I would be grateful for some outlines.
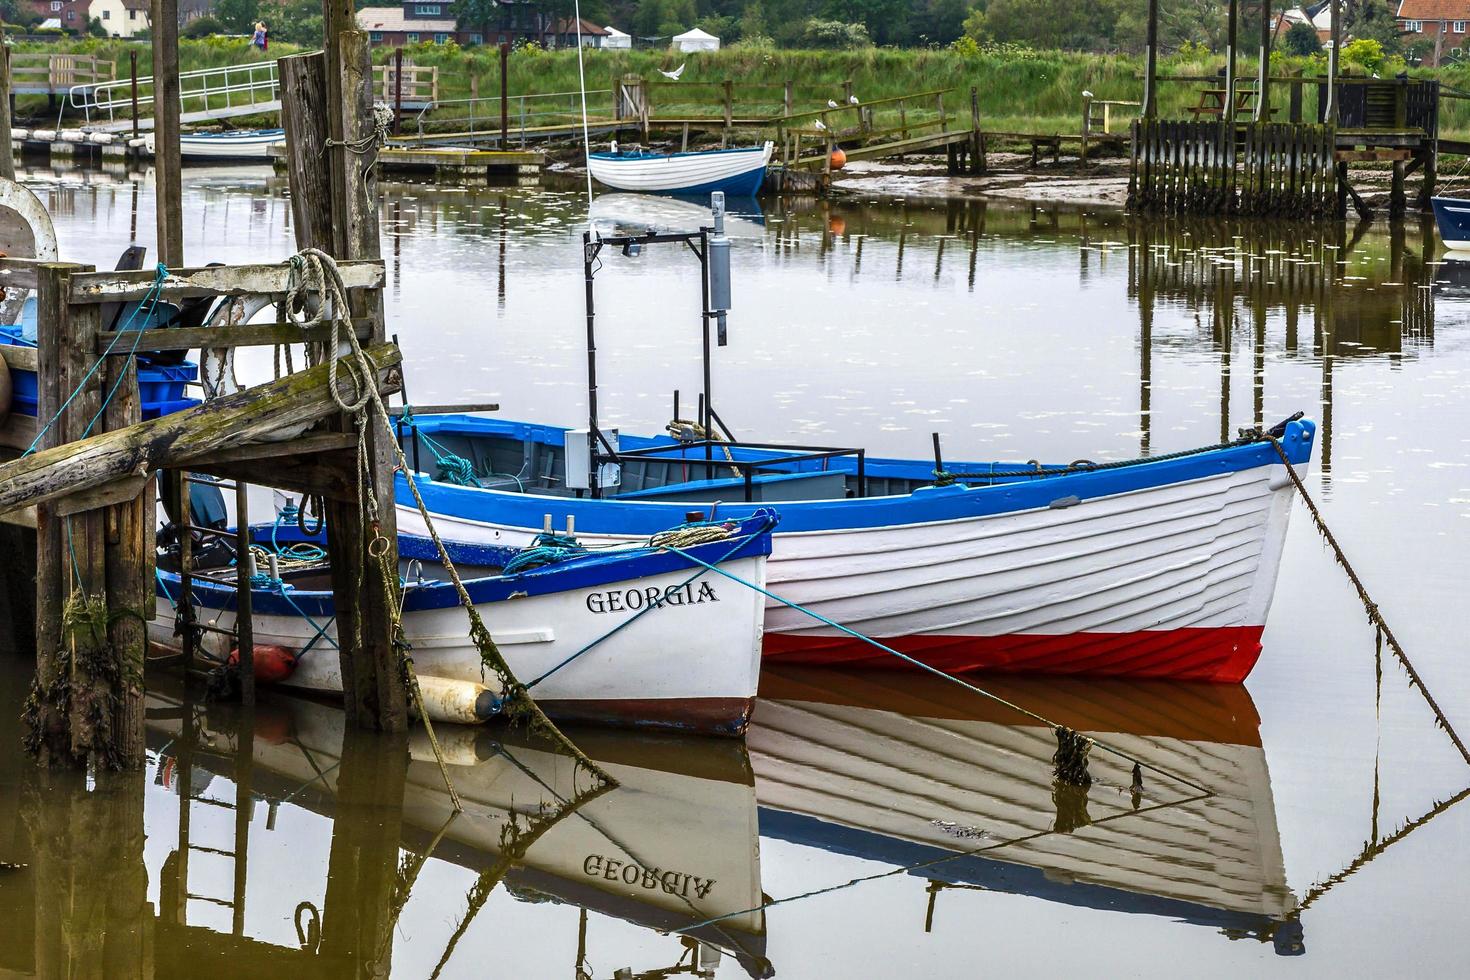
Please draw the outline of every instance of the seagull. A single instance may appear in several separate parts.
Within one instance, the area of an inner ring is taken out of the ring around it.
[[[826,125],[820,119],[816,119],[814,123],[814,128],[818,130],[823,130],[823,131],[827,129]]]
[[[669,79],[674,81],[678,81],[684,70],[686,64],[683,63],[676,69],[672,71],[666,71],[659,69],[660,73]]]
[[[848,102],[853,105],[858,105],[860,101],[856,95],[849,95]]]
[[[827,107],[833,109],[838,108],[838,103],[830,98],[827,102]]]
[[[1092,92],[1084,89],[1082,92],[1082,96],[1085,98],[1093,98],[1094,96]]]

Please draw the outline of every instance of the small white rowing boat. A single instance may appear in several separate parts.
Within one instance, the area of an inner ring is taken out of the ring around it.
[[[757,693],[764,597],[661,546],[607,549],[560,558],[554,563],[517,571],[518,549],[451,546],[449,551],[507,666],[551,718],[563,720],[730,735],[743,733]],[[469,619],[429,540],[400,535],[404,630],[431,719],[471,723],[489,720],[501,712],[506,691],[469,636]],[[251,594],[256,677],[288,687],[336,694],[343,690],[329,568],[324,559],[258,577]],[[767,510],[758,519],[730,522],[720,540],[687,546],[687,554],[762,586],[775,516]],[[191,586],[198,619],[221,631],[234,630],[236,571],[227,564],[216,575],[197,569]],[[176,650],[173,607],[181,583],[167,560],[159,563],[157,615],[149,631],[155,647]],[[301,552],[290,549],[326,541],[287,524],[254,529],[257,546],[270,542],[286,560]],[[211,629],[201,640],[206,652],[222,663],[230,653],[231,637]]]
[[[270,145],[284,141],[284,129],[267,129],[263,130],[244,130],[214,133],[192,133],[180,135],[181,158],[187,160],[268,160],[268,149]],[[150,132],[145,135],[145,152],[150,156],[155,154],[155,134]]]
[[[731,196],[748,197],[758,193],[775,144],[768,140],[761,147],[672,153],[659,153],[642,150],[622,150],[614,143],[610,152],[589,154],[588,167],[593,177],[601,183],[620,190],[685,195],[705,194],[719,191]]]

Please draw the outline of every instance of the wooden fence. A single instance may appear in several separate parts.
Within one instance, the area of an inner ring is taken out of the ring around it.
[[[1265,122],[1175,121],[1141,119],[1132,124],[1133,153],[1128,202],[1130,209],[1141,211],[1210,214],[1237,213],[1262,216],[1323,217],[1338,213],[1334,129],[1324,125]]]

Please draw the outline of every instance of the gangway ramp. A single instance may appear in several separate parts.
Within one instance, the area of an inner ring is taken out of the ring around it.
[[[279,72],[275,60],[256,63],[195,70],[180,73],[180,123],[194,123],[278,112],[281,107]],[[68,100],[71,107],[84,115],[88,128],[100,131],[131,130],[134,100],[132,79],[122,79],[96,84],[75,85],[69,89]],[[138,77],[136,103],[139,110],[138,128],[153,129],[154,78]]]

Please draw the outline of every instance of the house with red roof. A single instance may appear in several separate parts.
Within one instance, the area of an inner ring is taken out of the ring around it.
[[[1437,66],[1452,58],[1464,55],[1470,33],[1470,0],[1400,0],[1396,17],[1405,45],[1424,48],[1422,65]],[[1416,45],[1415,41],[1427,41],[1433,43]]]

